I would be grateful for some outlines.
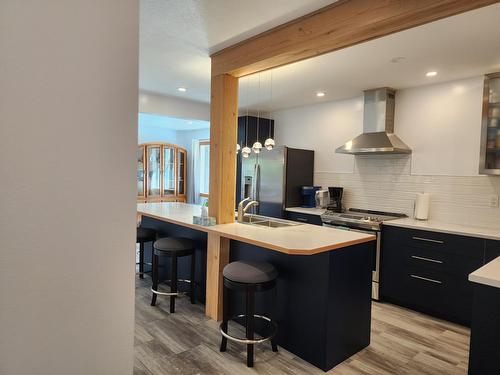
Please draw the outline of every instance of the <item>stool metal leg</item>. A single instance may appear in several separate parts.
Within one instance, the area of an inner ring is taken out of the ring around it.
[[[142,279],[144,278],[144,242],[141,241],[140,243],[139,258],[139,278]]]
[[[153,248],[152,261],[152,289],[154,290],[158,290],[159,279],[158,270],[158,257],[155,253],[154,255],[154,250]],[[155,306],[157,297],[157,293],[152,293],[152,295],[151,306]]]
[[[173,255],[171,258],[171,293],[176,293],[177,291],[178,276],[177,273],[177,256]],[[170,313],[174,313],[175,311],[175,300],[176,296],[171,294],[170,299]]]
[[[246,335],[247,339],[252,340],[254,339],[254,328],[255,300],[255,296],[253,288],[248,288],[246,294]],[[254,357],[254,344],[247,344],[247,367],[253,367]]]
[[[223,316],[222,329],[226,334],[228,331],[228,320],[229,316],[228,311],[228,304],[229,306],[228,295],[229,295],[228,290],[224,285],[223,287]],[[227,348],[227,338],[223,336],[222,335],[222,339],[220,349],[221,352],[225,352]]]
[[[190,290],[191,304],[195,304],[195,254],[193,251],[193,253],[191,256],[191,264],[190,279],[191,281]]]

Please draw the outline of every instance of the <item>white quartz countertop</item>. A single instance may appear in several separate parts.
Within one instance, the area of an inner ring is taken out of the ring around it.
[[[469,280],[473,282],[490,286],[500,288],[500,257],[497,258],[475,271],[469,275]]]
[[[452,224],[431,220],[422,221],[410,218],[402,218],[400,219],[385,221],[384,225],[431,231],[452,234],[497,240],[500,240],[500,229],[494,229],[478,227],[466,225]]]
[[[209,227],[193,224],[192,219],[193,215],[200,215],[200,206],[191,204],[168,202],[160,203],[139,203],[137,207],[138,213],[142,215],[209,233],[214,233],[220,236],[293,255],[310,255],[375,240],[375,236],[367,234],[307,224],[302,224],[286,227],[274,228],[238,223],[221,224]]]
[[[290,207],[285,209],[286,211],[300,213],[314,215],[322,215],[324,212],[325,214],[326,209],[321,208],[317,208],[295,207]]]

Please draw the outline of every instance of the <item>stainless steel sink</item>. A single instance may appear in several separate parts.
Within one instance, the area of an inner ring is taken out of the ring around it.
[[[300,223],[298,223],[280,219],[269,218],[264,216],[254,215],[245,215],[243,219],[243,223],[252,225],[256,225],[273,228],[289,227],[292,226],[303,225]]]

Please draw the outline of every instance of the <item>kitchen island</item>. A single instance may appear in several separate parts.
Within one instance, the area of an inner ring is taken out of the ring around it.
[[[222,224],[208,227],[192,224],[192,217],[200,213],[200,206],[178,203],[148,203],[138,205],[138,212],[142,217],[142,226],[156,228],[160,236],[181,236],[195,239],[198,244],[196,254],[197,265],[196,280],[198,287],[197,294],[200,301],[206,301],[206,309],[209,316],[214,317],[210,311],[221,306],[222,268],[228,261],[243,260],[269,261],[277,268],[279,275],[276,291],[259,293],[256,297],[256,310],[260,313],[271,314],[279,325],[277,341],[279,345],[318,367],[327,371],[370,344],[371,312],[371,276],[376,237],[370,235],[305,224],[276,228],[238,223]],[[209,244],[211,235],[227,242],[228,253],[224,254]],[[231,296],[230,313],[241,312],[243,300],[237,294]],[[188,268],[188,263],[179,265],[179,278]],[[164,277],[168,279],[168,267],[164,267]]]

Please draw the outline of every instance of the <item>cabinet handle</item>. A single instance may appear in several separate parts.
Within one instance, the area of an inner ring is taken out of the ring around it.
[[[424,277],[423,277],[416,275],[411,274],[410,277],[417,279],[434,283],[438,284],[442,284],[442,281],[437,280]]]
[[[419,260],[441,264],[444,262],[442,261],[433,259],[424,257],[417,256],[415,255],[411,255],[411,258]]]
[[[420,241],[431,242],[433,243],[444,244],[444,241],[431,239],[419,237],[413,236],[412,239]]]
[[[308,219],[306,218],[300,217],[296,217],[297,222],[298,221],[307,223],[308,221]]]

